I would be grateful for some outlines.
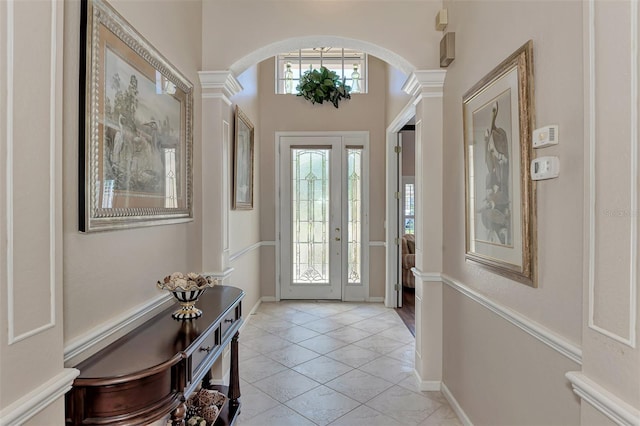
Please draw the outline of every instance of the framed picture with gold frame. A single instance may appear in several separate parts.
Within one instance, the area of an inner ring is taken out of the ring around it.
[[[192,165],[193,85],[104,0],[83,0],[81,4],[80,94],[79,217],[80,232],[89,232],[192,221]]]
[[[536,187],[530,176],[529,164],[532,156],[531,135],[534,124],[533,73],[533,42],[528,41],[469,90],[463,97],[466,221],[465,259],[493,272],[537,288],[536,227]]]
[[[233,208],[237,210],[248,210],[253,209],[254,167],[254,126],[244,112],[236,105],[235,112],[234,138],[233,181]]]

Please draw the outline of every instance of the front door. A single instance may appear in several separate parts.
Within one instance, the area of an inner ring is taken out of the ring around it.
[[[357,144],[357,139],[340,136],[280,136],[280,187],[281,299],[343,299],[349,286],[355,287],[363,285],[363,258],[366,254],[363,248],[363,159],[364,143]]]

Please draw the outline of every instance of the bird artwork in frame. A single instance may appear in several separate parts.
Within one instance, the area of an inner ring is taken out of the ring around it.
[[[531,158],[531,133],[533,125],[533,97],[532,44],[530,40],[473,87],[463,96],[466,212],[466,260],[519,282],[536,287],[536,274],[535,185],[530,178],[529,165]]]

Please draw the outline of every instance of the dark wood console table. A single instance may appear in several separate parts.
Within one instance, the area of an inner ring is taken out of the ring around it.
[[[179,305],[173,305],[75,367],[81,371],[66,396],[66,425],[94,424],[113,425],[149,424],[170,414],[174,425],[183,425],[186,414],[186,398],[202,383],[207,387],[222,390],[229,398],[216,422],[215,426],[232,425],[240,409],[240,393],[238,369],[238,331],[242,323],[241,301],[245,293],[238,288],[226,286],[217,286],[208,289],[200,298],[196,305],[204,314],[196,320],[179,321],[172,319],[171,314]],[[211,376],[211,368],[229,342],[231,347],[230,387],[207,386]]]

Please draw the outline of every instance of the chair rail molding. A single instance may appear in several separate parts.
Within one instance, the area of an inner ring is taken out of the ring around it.
[[[618,425],[627,426],[636,426],[640,425],[640,411],[623,401],[600,385],[586,376],[581,372],[569,372],[565,375],[571,383],[574,391],[578,396]]]
[[[123,335],[145,321],[169,306],[174,300],[170,292],[164,292],[144,304],[139,305],[117,316],[84,334],[73,339],[64,346],[64,360],[65,364],[73,360],[75,364],[82,361],[73,359],[81,355],[83,359],[91,355],[95,350],[99,350],[102,347],[101,342],[110,342]]]
[[[71,389],[74,379],[79,375],[80,371],[74,368],[66,368],[60,373],[40,386],[0,411],[0,426],[18,425],[26,422],[59,398],[63,397],[65,393]]]
[[[494,301],[482,294],[442,273],[442,279],[445,284],[478,303],[488,309],[558,352],[576,363],[582,366],[582,349],[578,346],[562,337],[540,324]]]

